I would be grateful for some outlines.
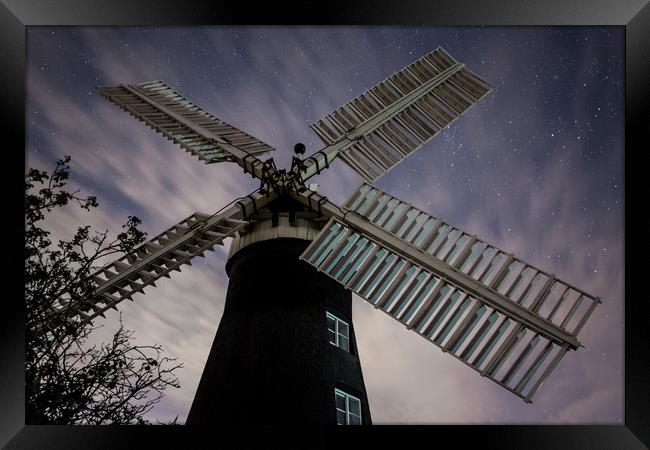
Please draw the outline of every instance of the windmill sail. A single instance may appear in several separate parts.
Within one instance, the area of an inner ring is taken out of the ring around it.
[[[245,218],[270,202],[273,196],[263,196],[258,193],[254,193],[216,215],[196,213],[139,246],[130,253],[104,267],[92,275],[96,287],[92,298],[79,301],[59,300],[59,311],[65,311],[69,319],[77,318],[82,324],[90,322],[98,316],[103,316],[108,309],[117,309],[116,305],[126,299],[132,300],[132,296],[137,292],[144,293],[143,288],[155,285],[155,281],[163,277],[170,277],[172,271],[180,271],[180,267],[187,264],[196,256],[202,256],[205,251],[212,250],[215,245],[222,245],[225,239],[232,236],[248,224]]]
[[[568,350],[579,348],[577,336],[598,303],[599,299],[549,274],[374,187],[364,182],[344,205],[343,212],[316,194],[306,196],[295,194],[297,199],[333,218],[300,257],[306,261],[439,347],[528,402]]]
[[[257,176],[261,175],[263,163],[255,157],[274,150],[272,147],[210,114],[186,99],[161,81],[136,84],[98,87],[101,95],[131,114],[182,147],[208,164],[226,161],[233,161]]]
[[[367,181],[372,182],[406,158],[490,92],[492,87],[458,62],[442,49],[439,48],[414,62],[318,121],[310,125],[327,147],[305,160],[306,169],[302,173],[303,181],[319,172],[335,158],[340,158]]]

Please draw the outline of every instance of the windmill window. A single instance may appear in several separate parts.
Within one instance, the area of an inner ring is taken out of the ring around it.
[[[335,388],[336,413],[337,415],[337,425],[361,425],[361,403],[360,399],[341,390]]]
[[[336,316],[328,312],[326,312],[328,334],[329,342],[333,345],[349,352],[349,324]]]

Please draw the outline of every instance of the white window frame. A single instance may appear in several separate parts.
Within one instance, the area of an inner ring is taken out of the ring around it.
[[[340,348],[345,351],[350,352],[350,327],[348,323],[326,310],[326,318],[330,318],[334,320],[335,324],[334,334],[335,336],[335,342],[330,341],[329,332],[331,329],[327,326],[328,332],[328,339],[330,343],[336,347]],[[347,335],[341,333],[339,325],[342,321],[347,327]],[[347,341],[347,348],[343,347],[341,341],[340,336],[343,336]]]
[[[349,394],[341,389],[335,388],[335,408],[337,412],[337,425],[350,425],[350,416],[358,417],[358,421],[360,426],[362,423],[362,403],[360,399],[353,395]],[[359,404],[359,415],[351,413],[349,405],[350,399],[355,399]],[[339,409],[336,403],[336,398],[337,394],[345,397],[345,411]],[[344,424],[339,423],[338,418],[338,411],[345,413],[346,423]]]

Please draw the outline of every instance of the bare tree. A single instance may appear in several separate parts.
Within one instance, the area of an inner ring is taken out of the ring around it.
[[[173,371],[182,366],[164,355],[160,345],[134,345],[133,332],[124,329],[121,318],[119,328],[111,341],[91,346],[90,337],[95,327],[73,320],[69,305],[73,302],[90,302],[95,286],[91,275],[100,268],[99,261],[110,255],[130,252],[145,239],[146,234],[137,228],[142,221],[131,215],[115,239],[109,239],[109,233],[91,230],[91,226],[80,226],[70,241],[60,240],[53,244],[50,232],[41,227],[47,213],[70,204],[89,210],[98,206],[96,197],[80,197],[79,191],[71,192],[64,189],[68,178],[70,157],[66,156],[63,160],[59,160],[53,174],[30,168],[26,174],[25,207],[26,226],[25,233],[26,364],[26,424],[141,424],[148,423],[143,417],[162,397],[166,387],[180,387]]]

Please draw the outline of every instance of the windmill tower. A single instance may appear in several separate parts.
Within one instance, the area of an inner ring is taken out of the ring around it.
[[[372,183],[419,148],[491,91],[492,87],[439,47],[310,126],[326,146],[304,159],[294,157],[290,170],[278,169],[271,159],[262,162],[257,156],[272,150],[270,146],[222,121],[187,100],[161,81],[99,88],[102,95],[206,163],[233,162],[261,182],[259,190],[235,200],[212,215],[195,213],[94,274],[95,297],[73,303],[60,300],[60,307],[74,312],[73,319],[86,324],[140,291],[230,237],[234,238],[226,267],[230,280],[224,313],[188,418],[188,423],[243,422],[372,423],[351,318],[351,292],[358,295],[411,330],[528,403],[565,354],[579,347],[578,335],[600,300],[550,273],[536,267],[375,187]],[[339,158],[365,179],[347,201],[340,207],[305,184],[311,177],[330,167]],[[289,418],[278,414],[279,410],[293,411]],[[296,145],[296,154],[304,153],[304,146]]]

